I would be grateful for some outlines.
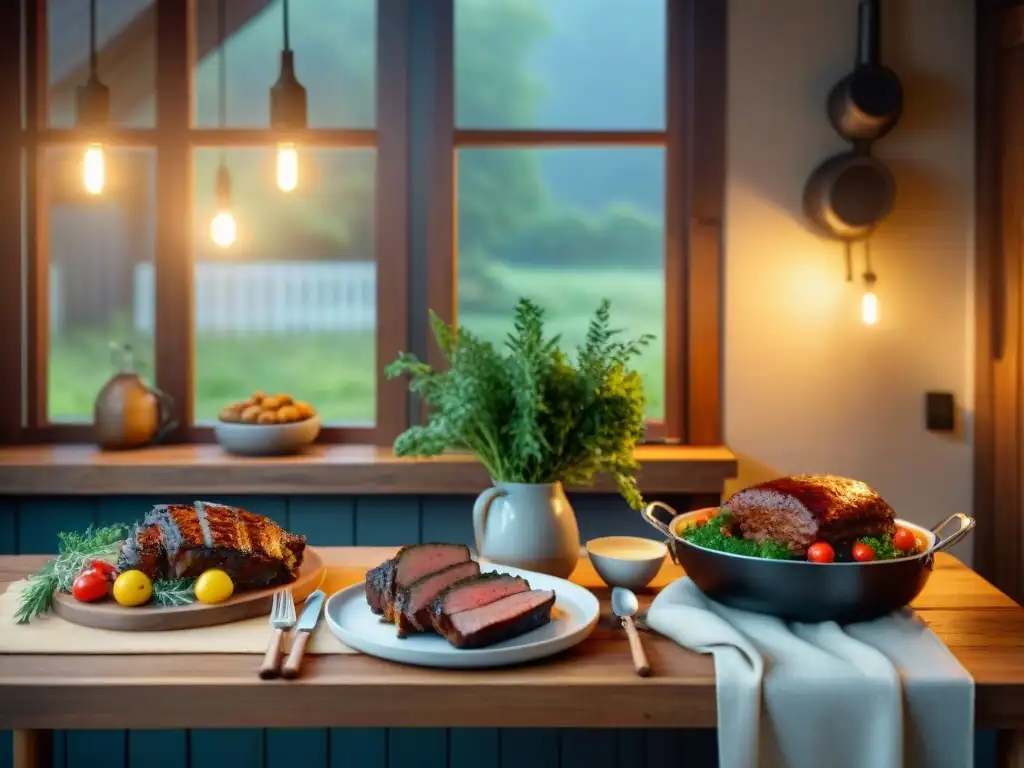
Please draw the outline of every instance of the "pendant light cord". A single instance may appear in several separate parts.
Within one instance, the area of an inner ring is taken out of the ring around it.
[[[289,52],[290,48],[289,0],[283,0],[283,36],[284,50]]]
[[[218,35],[219,41],[218,64],[218,86],[219,94],[218,115],[219,127],[223,129],[226,125],[226,57],[225,53],[226,39],[226,0],[220,0],[218,10]],[[221,152],[221,165],[225,164],[226,152],[223,146]]]
[[[865,239],[864,244],[865,274],[874,277],[871,259],[870,240]]]
[[[90,73],[93,77],[97,76],[98,70],[98,59],[96,38],[97,16],[97,0],[90,0],[89,12],[90,14],[89,20],[90,30]]]

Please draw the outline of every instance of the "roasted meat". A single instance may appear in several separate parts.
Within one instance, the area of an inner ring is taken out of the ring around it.
[[[394,621],[394,601],[399,589],[407,588],[423,577],[448,566],[471,560],[468,546],[457,544],[431,542],[422,544],[405,546],[390,560],[367,572],[366,577],[366,593],[367,601],[374,612],[383,614],[387,621]]]
[[[879,494],[863,482],[837,476],[789,476],[775,479],[749,487],[734,494],[725,504],[745,537],[761,543],[771,540],[787,545],[794,555],[802,555],[814,541],[825,541],[834,546],[846,544],[860,537],[890,534],[895,530],[895,513]]]
[[[529,591],[530,587],[529,582],[521,577],[492,571],[457,581],[441,592],[432,602],[430,609],[430,619],[434,629],[443,634],[442,627],[452,614],[480,607],[512,594]]]
[[[479,574],[479,565],[476,561],[468,560],[442,569],[421,578],[408,587],[398,589],[394,603],[394,620],[399,638],[432,629],[430,618],[430,604],[445,588],[458,581]]]
[[[510,595],[480,607],[459,612],[442,618],[440,623],[445,637],[453,646],[463,649],[478,648],[495,644],[549,624],[555,600],[555,593],[551,590],[532,590]]]
[[[211,568],[224,569],[239,589],[266,587],[293,582],[301,565],[306,544],[305,537],[288,533],[271,520],[241,509],[208,502],[196,502],[192,505],[162,505],[153,508],[120,549],[119,568],[141,570],[152,578],[192,578]]]

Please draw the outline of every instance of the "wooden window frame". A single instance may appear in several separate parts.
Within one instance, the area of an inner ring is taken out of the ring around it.
[[[665,271],[666,293],[665,344],[665,419],[648,422],[647,441],[703,445],[722,443],[720,378],[722,237],[724,203],[726,8],[724,0],[666,0],[666,126],[660,130],[482,129],[457,127],[454,89],[454,3],[458,0],[431,0],[435,15],[433,52],[434,112],[428,244],[428,305],[449,323],[457,318],[457,152],[464,147],[663,147],[665,151]],[[429,360],[436,365],[442,363],[438,349],[429,344]]]
[[[454,124],[454,0],[377,0],[377,126],[374,131],[313,129],[301,139],[304,146],[377,146],[377,419],[373,428],[325,427],[323,441],[387,444],[419,415],[418,405],[400,381],[385,381],[381,367],[400,350],[409,349],[439,364],[427,334],[426,306],[450,320],[455,319],[455,159],[458,146],[665,146],[666,156],[665,224],[666,328],[666,420],[649,425],[648,441],[702,446],[722,443],[720,378],[722,237],[725,169],[726,3],[721,0],[667,0],[666,128],[659,131],[493,131],[457,129]],[[8,222],[24,220],[25,238],[17,225],[2,228],[0,272],[0,349],[5,365],[0,377],[0,401],[24,406],[0,410],[0,444],[92,441],[90,425],[46,423],[48,343],[46,310],[47,280],[45,211],[40,204],[43,182],[36,162],[22,174],[22,157],[37,158],[44,147],[83,140],[76,130],[46,127],[46,0],[23,0],[0,9],[6,68],[0,76],[0,90],[9,104],[24,101],[26,120],[11,109],[0,118],[0,140],[19,151],[1,151],[0,207]],[[277,136],[270,130],[196,128],[191,125],[195,0],[154,0],[158,33],[156,70],[157,124],[154,129],[110,131],[112,143],[155,148],[157,160],[155,371],[156,385],[173,397],[181,415],[192,414],[194,379],[192,208],[192,148],[203,146],[274,146]],[[183,420],[169,442],[212,441],[212,429]],[[24,78],[17,74],[24,53]]]

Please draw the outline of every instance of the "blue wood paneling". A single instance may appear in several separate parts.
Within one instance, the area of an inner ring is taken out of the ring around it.
[[[330,733],[330,768],[388,768],[388,728],[331,728]]]
[[[96,765],[130,768],[202,768],[229,765],[275,768],[406,768],[409,764],[431,768],[565,768],[578,765],[599,768],[686,765],[700,768],[717,764],[716,736],[714,730],[452,729],[223,729],[56,732],[54,768],[83,768]],[[472,496],[308,497],[269,497],[237,495],[218,499],[268,516],[304,536],[314,546],[361,544],[391,546],[425,540],[448,540],[472,544]],[[58,531],[83,529],[90,524],[129,523],[141,518],[152,505],[193,498],[141,497],[0,499],[0,553],[53,553]],[[571,499],[578,516],[582,541],[604,535],[636,535],[658,538],[658,534],[615,496],[576,495]],[[979,734],[975,764],[981,768],[994,765],[994,739],[991,730]],[[0,732],[0,768],[11,766],[11,734]],[[683,510],[687,500],[674,497],[665,500]]]

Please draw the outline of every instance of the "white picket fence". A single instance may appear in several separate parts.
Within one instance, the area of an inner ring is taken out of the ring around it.
[[[376,323],[376,265],[372,262],[265,262],[217,263],[201,262],[195,266],[195,327],[198,333],[223,334],[313,332],[354,332],[372,330]],[[141,263],[134,267],[131,309],[135,330],[144,333],[152,332],[155,315],[155,284],[152,263]],[[51,328],[58,332],[62,327],[61,312],[63,292],[70,289],[61,278],[60,268],[51,267],[50,289]]]
[[[311,332],[351,332],[373,330],[376,322],[376,264],[371,262],[281,262],[217,263],[201,262],[195,266],[195,328],[198,333],[225,334]],[[144,263],[134,267],[133,315],[136,331],[151,331],[155,312],[155,286],[152,264]]]

